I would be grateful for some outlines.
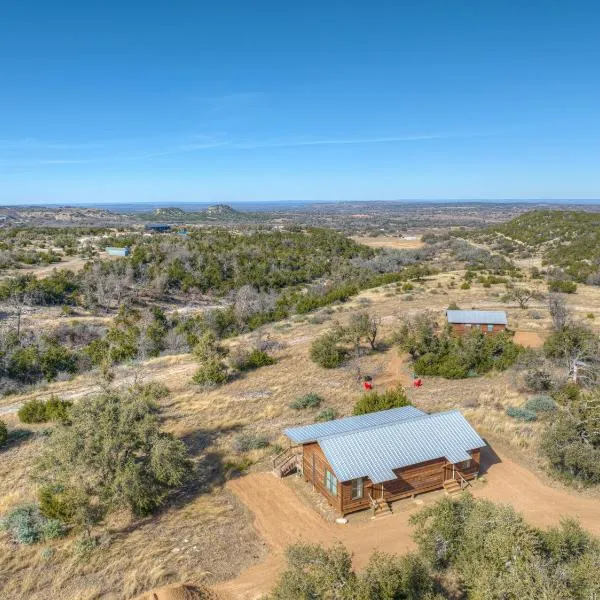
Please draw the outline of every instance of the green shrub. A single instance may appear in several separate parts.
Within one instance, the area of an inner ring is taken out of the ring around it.
[[[290,407],[294,409],[299,410],[310,408],[316,408],[320,405],[322,401],[321,397],[314,393],[309,393],[305,395],[298,398],[291,403]]]
[[[24,403],[17,413],[21,422],[26,423],[42,423],[50,421],[55,421],[64,423],[68,422],[68,415],[69,409],[72,403],[61,399],[55,396],[51,396],[49,400],[45,401],[33,399]]]
[[[314,421],[320,422],[324,422],[333,420],[337,417],[337,413],[335,409],[331,408],[325,408],[317,414]]]
[[[19,408],[18,413],[19,420],[23,423],[31,424],[32,423],[43,423],[48,421],[46,410],[46,403],[41,400],[33,399],[28,401],[27,401]]]
[[[506,410],[506,414],[511,417],[521,421],[527,422],[531,422],[537,420],[537,416],[535,412],[531,410],[521,407],[508,407]]]
[[[353,411],[353,415],[360,415],[398,407],[408,406],[410,403],[402,386],[401,386],[381,392],[371,391],[359,398],[355,404]]]
[[[7,444],[8,438],[8,432],[6,424],[2,421],[0,419],[0,448]]]
[[[523,407],[525,410],[529,410],[535,413],[543,413],[552,412],[557,409],[557,405],[554,399],[549,396],[545,395],[538,395],[540,396],[535,396],[527,400]]]
[[[460,289],[464,290],[468,290],[472,288],[471,287],[470,283],[469,283],[465,281],[461,284]]]
[[[192,379],[194,383],[204,386],[215,386],[225,384],[228,378],[227,368],[218,357],[211,357],[205,361],[196,371]]]
[[[264,448],[269,446],[269,440],[267,436],[263,435],[248,433],[242,433],[236,437],[233,443],[234,449],[238,452],[246,452],[253,450]]]
[[[61,537],[65,534],[65,530],[61,523],[54,519],[49,519],[44,516],[36,505],[32,504],[20,506],[10,511],[6,515],[0,522],[1,528],[7,531],[13,541],[20,544],[31,545],[45,540],[54,539]]]
[[[575,282],[562,280],[551,280],[548,284],[548,288],[550,292],[564,293],[571,294],[575,293],[577,289],[577,285]]]
[[[315,363],[324,368],[335,368],[341,365],[345,357],[346,353],[344,349],[339,346],[338,336],[333,332],[327,332],[314,340],[310,348],[310,357]]]
[[[255,348],[249,352],[244,354],[238,362],[237,368],[242,371],[246,371],[256,369],[261,367],[275,364],[276,360],[266,352]]]
[[[171,491],[181,487],[192,470],[185,444],[171,434],[162,431],[159,407],[144,391],[144,386],[136,385],[126,390],[107,391],[98,396],[82,398],[71,407],[69,416],[71,425],[57,425],[45,443],[36,476],[39,483],[40,499],[44,501],[44,510],[82,529],[88,529],[111,512],[126,509],[138,516],[148,515],[163,504]]]

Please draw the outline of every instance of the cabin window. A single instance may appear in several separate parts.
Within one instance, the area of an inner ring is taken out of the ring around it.
[[[487,327],[487,331],[489,332],[493,332],[494,327],[493,324],[488,324]]]
[[[471,323],[468,323],[464,324],[464,327],[467,328],[471,328],[472,326],[472,324]]]
[[[337,479],[330,471],[326,470],[325,473],[325,486],[331,495],[337,496]]]
[[[462,462],[462,468],[465,469],[469,469],[471,466],[471,459],[469,459],[467,460]]]
[[[362,499],[363,495],[363,478],[360,478],[352,480],[352,485],[351,496],[352,500]]]

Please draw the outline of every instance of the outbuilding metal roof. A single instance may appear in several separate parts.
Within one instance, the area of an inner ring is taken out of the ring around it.
[[[382,483],[398,478],[393,470],[435,459],[445,458],[452,463],[462,462],[471,458],[469,451],[486,446],[484,442],[459,411],[455,410],[428,415],[416,409],[412,417],[399,418],[391,422],[384,422],[331,435],[326,434],[314,440],[318,442],[337,478],[342,482],[366,476],[374,483]],[[383,413],[390,413],[396,409],[370,414],[377,419],[384,419]],[[335,428],[336,420],[326,424]],[[295,430],[287,430],[286,434],[294,439],[289,433]],[[349,419],[339,419],[343,422]]]
[[[412,406],[406,406],[367,414],[358,416],[352,416],[338,419],[326,422],[286,429],[284,432],[287,437],[297,444],[303,444],[316,441],[327,436],[340,434],[390,423],[425,415],[427,414]]]
[[[507,325],[507,314],[503,311],[488,311],[466,310],[447,310],[446,312],[448,322],[456,324],[498,324]]]

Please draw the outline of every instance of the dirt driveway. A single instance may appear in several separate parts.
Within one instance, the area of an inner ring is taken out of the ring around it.
[[[516,331],[513,339],[515,343],[519,344],[526,347],[535,348],[539,348],[543,346],[545,340],[545,336],[539,332],[518,330]]]
[[[328,545],[340,540],[353,554],[355,568],[363,568],[374,549],[380,549],[391,553],[402,554],[415,548],[411,527],[408,522],[410,515],[419,510],[419,504],[409,500],[394,504],[394,515],[373,520],[363,519],[344,526],[325,521],[318,513],[299,498],[293,489],[270,473],[255,473],[230,482],[228,486],[252,512],[255,518],[254,525],[271,549],[265,561],[251,567],[235,579],[214,587],[224,598],[250,600],[258,599],[272,587],[285,563],[284,551],[289,544],[301,540]],[[532,524],[543,527],[557,524],[563,516],[577,517],[584,527],[596,535],[600,535],[600,505],[597,500],[586,498],[546,485],[532,472],[505,457],[486,452],[482,454],[482,467],[487,483],[478,482],[473,491],[474,496],[512,505]],[[440,493],[423,495],[421,502],[429,503],[439,499]]]

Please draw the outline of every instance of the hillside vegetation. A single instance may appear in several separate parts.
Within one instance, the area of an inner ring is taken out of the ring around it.
[[[596,284],[600,284],[600,214],[591,212],[555,210],[535,210],[519,216],[505,223],[468,235],[472,239],[492,245],[494,249],[504,255],[528,257],[538,253],[542,256],[542,265],[561,269],[566,276],[576,281]]]

